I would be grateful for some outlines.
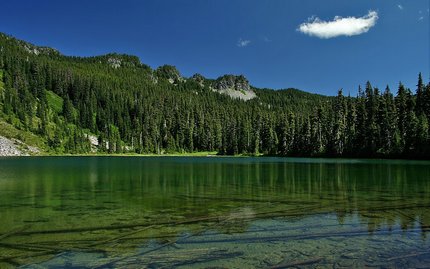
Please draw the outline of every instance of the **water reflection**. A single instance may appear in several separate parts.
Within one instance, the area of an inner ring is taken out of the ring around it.
[[[337,236],[334,231],[340,231],[339,236],[353,235],[354,231],[361,235],[364,230],[369,236],[382,233],[393,234],[400,230],[414,234],[418,233],[424,246],[427,241],[426,234],[430,228],[430,162],[399,161],[256,158],[197,158],[79,157],[57,158],[38,158],[0,159],[0,234],[10,233],[15,227],[26,229],[9,237],[5,237],[2,241],[24,244],[61,240],[65,250],[68,246],[79,247],[78,241],[88,250],[88,241],[108,240],[122,234],[121,229],[134,229],[144,226],[159,225],[130,236],[133,240],[115,240],[115,245],[131,249],[154,238],[160,245],[167,238],[176,238],[189,233],[194,234],[211,231],[219,236],[212,243],[223,239],[222,234],[227,235],[242,233],[243,238],[229,238],[237,243],[274,238],[285,238],[294,239],[296,235],[303,239],[303,235],[288,231],[293,222],[297,231],[305,227],[322,234],[316,240]],[[260,222],[280,219],[288,221],[275,229],[284,233],[259,238],[245,236]],[[204,242],[207,236],[202,239],[193,236],[194,242]],[[56,231],[55,240],[49,236],[52,231]],[[335,229],[323,233],[328,226]],[[99,247],[105,252],[111,249]],[[30,261],[23,258],[23,264]],[[312,225],[309,220],[316,221]]]

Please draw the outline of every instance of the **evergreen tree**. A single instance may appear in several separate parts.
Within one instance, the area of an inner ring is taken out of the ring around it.
[[[416,114],[419,115],[420,115],[425,112],[425,87],[423,82],[421,73],[419,73],[418,80],[417,88],[416,93]]]
[[[161,154],[179,152],[216,151],[220,154],[260,154],[290,156],[400,157],[412,157],[429,158],[430,84],[425,86],[420,73],[415,95],[400,82],[395,98],[388,86],[382,94],[367,81],[364,91],[359,86],[358,97],[345,97],[340,90],[335,98],[306,93],[295,89],[279,90],[260,89],[252,88],[244,76],[225,75],[215,80],[206,79],[199,74],[185,80],[173,66],[163,66],[155,70],[143,64],[134,56],[114,54],[85,58],[64,56],[58,53],[42,53],[35,55],[28,52],[23,45],[34,46],[0,34],[0,105],[1,109],[0,118],[20,130],[26,130],[45,139],[50,150],[59,153],[84,153],[92,151],[88,136],[95,135],[98,139],[97,152],[121,153],[128,152]],[[245,88],[256,93],[256,98],[246,101],[232,98],[219,92],[234,91],[243,94]]]

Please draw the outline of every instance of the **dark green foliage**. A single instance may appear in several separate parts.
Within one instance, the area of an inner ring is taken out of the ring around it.
[[[169,65],[165,65],[158,67],[155,73],[158,78],[171,79],[172,82],[178,82],[179,78],[180,78],[180,74],[176,67]]]
[[[259,154],[289,156],[399,157],[418,158],[429,158],[430,85],[425,86],[419,74],[416,95],[400,84],[395,98],[388,87],[383,93],[367,82],[364,92],[360,87],[358,97],[345,97],[341,90],[335,98],[303,92],[295,89],[277,90],[249,88],[246,77],[227,75],[211,81],[198,74],[188,79],[182,78],[175,67],[166,65],[154,70],[143,64],[134,56],[115,54],[86,58],[63,56],[55,50],[35,46],[0,33],[0,69],[2,81],[0,85],[0,116],[20,129],[27,130],[44,138],[52,151],[59,153],[84,153],[95,151],[109,153],[122,153],[127,152],[160,154],[179,152],[216,151],[220,154]],[[255,90],[257,97],[245,102],[213,91],[214,88],[234,88],[241,91]],[[98,140],[98,145],[90,145],[89,135]]]

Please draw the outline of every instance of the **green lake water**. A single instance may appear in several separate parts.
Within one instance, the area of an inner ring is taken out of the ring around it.
[[[427,268],[430,264],[430,162],[421,161],[332,159],[276,158],[160,157],[23,157],[19,158],[0,158],[0,268],[272,268]]]

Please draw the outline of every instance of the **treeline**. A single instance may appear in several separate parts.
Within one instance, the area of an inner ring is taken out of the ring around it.
[[[33,132],[44,140],[53,153],[84,153],[93,151],[112,153],[130,152],[158,154],[180,152],[215,151],[221,154],[258,154],[288,156],[400,157],[417,158],[429,158],[430,85],[425,86],[420,74],[415,93],[400,84],[395,97],[387,86],[383,92],[367,83],[364,90],[360,89],[357,97],[345,97],[340,90],[338,97],[329,97],[292,90],[277,91],[254,89],[258,97],[248,101],[236,100],[212,90],[209,83],[201,83],[202,77],[182,79],[175,68],[165,66],[154,70],[140,63],[136,57],[116,54],[87,58],[67,57],[47,48],[42,49],[0,33],[0,117],[19,129]],[[98,143],[89,143],[93,135]]]

